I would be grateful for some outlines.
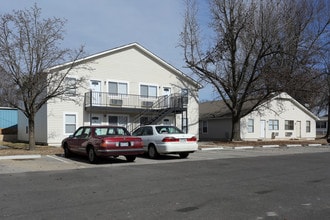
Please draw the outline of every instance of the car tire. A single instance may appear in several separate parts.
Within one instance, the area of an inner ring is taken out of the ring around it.
[[[98,162],[98,158],[96,154],[95,155],[95,151],[93,147],[89,147],[87,152],[88,154],[88,159],[90,163],[95,164]]]
[[[154,159],[158,157],[159,155],[157,151],[155,146],[154,145],[150,145],[148,149],[148,154],[149,158]]]
[[[69,149],[67,144],[65,144],[63,148],[64,150],[64,157],[66,158],[70,158],[72,155],[71,151]]]
[[[134,155],[129,155],[125,156],[125,157],[128,162],[134,162],[136,158],[136,156]]]
[[[183,153],[179,153],[180,158],[182,158],[183,159],[188,157],[189,153],[185,152],[181,152]]]

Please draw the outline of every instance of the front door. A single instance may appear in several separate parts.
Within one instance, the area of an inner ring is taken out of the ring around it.
[[[266,136],[266,121],[265,120],[261,120],[260,123],[260,138],[265,138]]]
[[[90,88],[92,91],[92,104],[95,105],[100,105],[101,103],[101,81],[93,80],[91,80],[90,83]]]
[[[296,125],[297,123],[296,130],[296,138],[301,138],[301,121],[297,121]]]

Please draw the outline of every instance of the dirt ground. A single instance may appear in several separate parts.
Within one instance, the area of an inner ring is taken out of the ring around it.
[[[27,144],[21,143],[1,142],[0,143],[0,156],[20,155],[29,155],[33,154],[48,155],[63,154],[63,150],[61,147],[43,146],[38,146],[38,144],[34,150],[27,150],[28,146]]]
[[[27,155],[31,154],[50,155],[63,154],[63,150],[61,147],[43,146],[36,146],[35,150],[26,150],[29,145],[22,143],[0,142],[0,156],[19,155]],[[295,144],[299,144],[305,146],[309,144],[321,144],[323,145],[328,143],[325,139],[318,139],[316,140],[300,140],[278,141],[250,141],[228,142],[199,142],[199,148],[203,148],[217,146],[225,147],[248,146],[276,145],[284,146],[290,144],[294,145]]]

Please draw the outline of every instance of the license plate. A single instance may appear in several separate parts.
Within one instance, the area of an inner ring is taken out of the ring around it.
[[[125,147],[129,146],[129,142],[120,142],[119,145],[121,147]]]
[[[186,142],[186,139],[180,139],[180,142]]]

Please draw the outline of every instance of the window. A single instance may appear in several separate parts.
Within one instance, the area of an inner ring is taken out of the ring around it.
[[[76,114],[65,114],[65,134],[73,134],[76,129],[76,123],[77,125],[76,118]]]
[[[202,121],[202,133],[208,133],[208,122],[206,121]]]
[[[109,115],[108,120],[109,125],[113,125],[118,126],[116,125],[122,126],[126,126],[128,123],[128,117],[126,116],[110,116]]]
[[[310,121],[306,121],[306,132],[309,133],[311,132],[311,122]]]
[[[294,130],[294,121],[292,120],[285,120],[285,130]]]
[[[74,96],[78,93],[76,93],[77,85],[77,79],[73,77],[66,77],[65,80],[65,94],[72,96]]]
[[[184,133],[188,133],[188,118],[182,118],[182,129]]]
[[[268,127],[269,125],[269,130],[279,130],[279,121],[277,120],[269,120]]]
[[[108,82],[109,89],[108,87],[108,89],[110,94],[113,95],[123,95],[121,94],[127,95],[128,93],[128,85],[127,83],[117,82]]]
[[[327,128],[326,125],[326,121],[320,121],[316,122],[316,128],[322,128],[326,129]]]
[[[254,119],[248,119],[248,133],[254,133]]]
[[[140,93],[141,97],[147,98],[148,97],[157,97],[157,86],[144,85],[140,85]]]

